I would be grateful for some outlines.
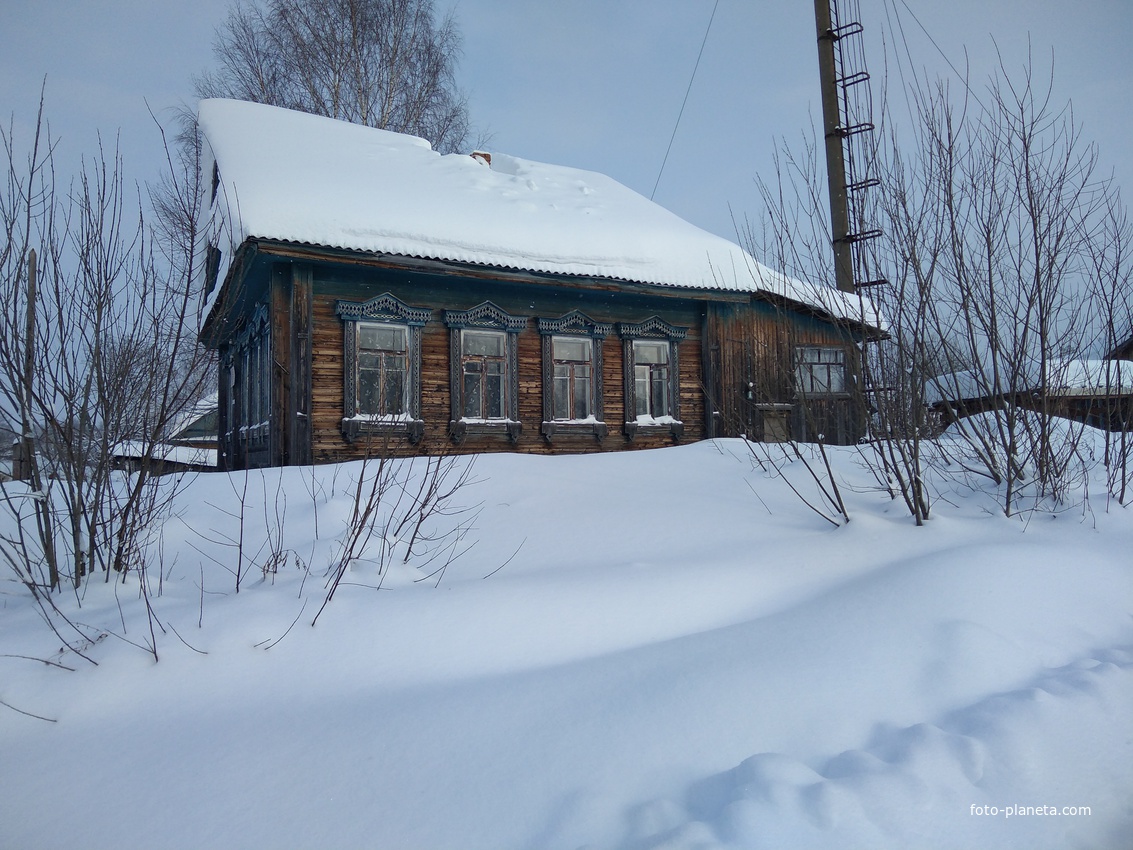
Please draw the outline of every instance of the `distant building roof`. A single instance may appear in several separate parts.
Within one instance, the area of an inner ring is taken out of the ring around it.
[[[122,441],[111,447],[111,454],[113,458],[125,460],[140,461],[144,459],[156,463],[202,469],[216,469],[218,450],[166,444],[148,444],[138,441]]]
[[[1053,395],[1065,397],[1109,397],[1133,395],[1133,361],[1104,359],[1056,359],[1047,362],[1047,390]],[[990,367],[983,370],[966,370],[930,378],[926,386],[926,403],[937,404],[946,401],[961,401],[988,397],[995,382]],[[1031,361],[1022,369],[1013,370],[1005,366],[1000,370],[1000,395],[1034,391],[1040,388],[1039,363]]]
[[[255,103],[210,98],[199,103],[199,121],[206,143],[206,175],[216,163],[219,182],[208,232],[222,248],[258,238],[531,272],[622,280],[660,286],[764,293],[797,302],[837,317],[880,327],[873,305],[833,289],[792,279],[761,264],[734,243],[700,229],[608,177],[591,171],[524,160],[501,153],[482,155],[439,155],[423,139]]]
[[[176,417],[171,420],[166,430],[166,439],[174,442],[186,439],[200,439],[206,437],[216,439],[218,427],[218,393],[214,392],[200,399]]]

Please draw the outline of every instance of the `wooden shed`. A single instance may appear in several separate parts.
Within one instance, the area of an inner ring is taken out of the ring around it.
[[[222,468],[331,462],[369,455],[509,450],[544,453],[610,451],[745,433],[756,438],[855,442],[863,433],[864,417],[855,379],[861,343],[879,333],[871,306],[833,289],[790,279],[763,266],[733,243],[702,231],[604,175],[496,154],[438,155],[421,139],[257,104],[206,99],[199,112],[211,181],[202,249],[206,299],[200,339],[219,353],[219,463]]]
[[[1008,405],[1073,420],[1107,431],[1127,431],[1133,429],[1133,361],[1114,357],[1101,359],[1051,359],[1045,365],[1045,381],[1043,377],[1043,365],[1036,361],[1026,361],[1015,368],[1003,363],[998,371],[1000,386],[996,392],[996,375],[990,367],[942,375],[931,379],[927,387],[926,400],[931,410],[945,426],[966,417],[1004,408]]]

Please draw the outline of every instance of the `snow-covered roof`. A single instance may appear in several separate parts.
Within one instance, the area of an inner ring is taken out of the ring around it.
[[[533,272],[616,279],[661,286],[768,293],[816,308],[837,317],[879,326],[874,308],[837,290],[796,280],[765,267],[734,243],[700,229],[603,174],[536,162],[494,152],[488,157],[437,154],[424,139],[260,104],[209,98],[199,103],[199,124],[206,142],[206,175],[211,169],[210,155],[218,167],[219,184],[208,227],[210,237],[237,246],[252,237]]]
[[[1053,395],[1067,397],[1075,396],[1090,397],[1133,395],[1133,361],[1105,359],[1054,359],[1047,362],[1047,390]],[[993,394],[991,389],[995,383],[990,367],[985,370],[966,370],[930,378],[926,385],[926,400],[930,405],[943,401],[982,398]],[[1003,393],[1035,391],[1041,387],[1040,364],[1036,361],[1029,361],[1020,369],[1012,370],[1005,363],[1001,368],[999,378]]]
[[[127,440],[116,443],[111,450],[112,457],[139,460],[148,458],[157,461],[191,466],[215,468],[217,464],[217,450],[161,443],[148,445],[144,442]]]
[[[187,407],[183,412],[172,418],[166,429],[166,439],[176,439],[188,428],[203,418],[215,413],[218,409],[219,394],[215,392],[203,397]]]

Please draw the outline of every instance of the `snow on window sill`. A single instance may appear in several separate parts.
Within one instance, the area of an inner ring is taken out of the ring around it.
[[[237,436],[240,441],[247,445],[257,444],[266,440],[269,433],[269,423],[265,421],[254,425],[242,426],[237,429]]]
[[[631,442],[639,434],[649,434],[668,433],[672,435],[674,441],[678,441],[682,438],[684,429],[684,422],[669,415],[658,417],[646,415],[639,415],[632,421],[626,422],[624,426],[624,433]]]

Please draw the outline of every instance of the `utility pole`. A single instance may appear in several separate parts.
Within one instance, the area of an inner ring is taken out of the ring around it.
[[[840,37],[833,27],[830,0],[815,0],[815,11],[819,59],[820,81],[831,220],[831,231],[835,261],[835,281],[838,289],[845,292],[856,292],[854,280],[852,242],[850,238],[849,211],[843,141],[848,132],[840,120],[839,85],[835,55],[835,41]]]
[[[21,422],[23,432],[21,448],[24,472],[35,495],[35,510],[38,530],[48,571],[50,589],[57,589],[59,585],[58,567],[54,547],[54,531],[50,506],[43,494],[43,484],[37,460],[31,414],[34,388],[37,283],[37,255],[33,248],[28,254],[27,309],[24,354],[24,365]]]

